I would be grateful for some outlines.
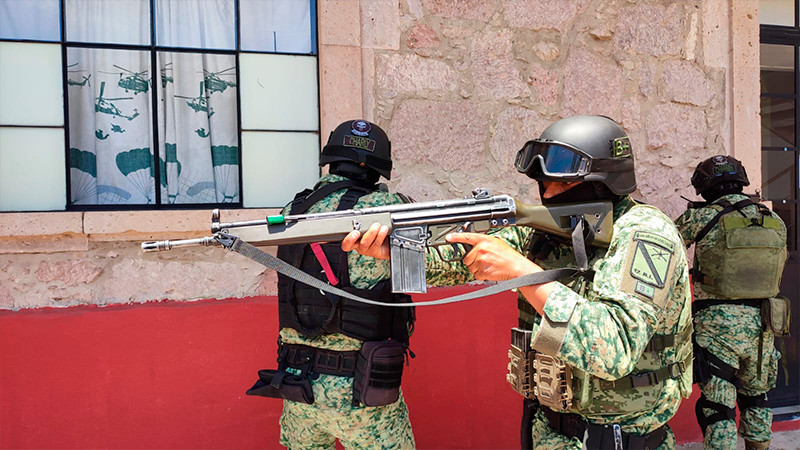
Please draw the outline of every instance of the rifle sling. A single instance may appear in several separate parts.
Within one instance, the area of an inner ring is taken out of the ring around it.
[[[377,306],[394,307],[432,306],[460,302],[488,296],[521,287],[554,281],[585,272],[585,269],[567,268],[554,269],[530,274],[500,282],[494,285],[472,292],[427,302],[391,303],[381,302],[360,297],[338,288],[316,278],[232,235],[224,235],[227,239],[232,239],[232,244],[225,246],[232,250],[277,272],[302,283],[340,297],[347,298],[354,301]],[[573,234],[573,242],[583,241],[583,225],[580,221]],[[583,249],[583,261],[579,261],[579,265],[586,266],[585,249]]]

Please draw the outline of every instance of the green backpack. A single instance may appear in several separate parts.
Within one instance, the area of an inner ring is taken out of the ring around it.
[[[771,212],[765,205],[755,203],[748,199],[732,204],[725,199],[712,203],[724,207],[698,234],[694,242],[702,240],[715,224],[719,223],[719,235],[714,247],[702,249],[696,248],[694,267],[692,271],[695,280],[706,293],[728,299],[748,299],[774,297],[778,295],[785,262],[787,258],[786,237],[786,228],[782,221],[772,217]],[[757,205],[760,217],[747,217],[741,209],[750,205]]]

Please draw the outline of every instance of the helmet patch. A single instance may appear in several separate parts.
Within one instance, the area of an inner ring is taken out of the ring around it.
[[[367,137],[371,129],[371,125],[367,122],[363,120],[357,120],[352,123],[352,133],[358,136]]]
[[[721,155],[717,155],[712,158],[712,162],[718,165],[724,164],[728,163],[727,159],[725,156]]]
[[[721,163],[715,161],[715,165],[712,169],[712,175],[716,176],[726,174],[736,174],[736,169],[734,165],[725,161]]]
[[[625,137],[617,138],[611,141],[612,153],[612,157],[617,158],[630,157],[632,154],[630,140],[627,136]]]
[[[349,135],[345,135],[343,141],[343,145],[346,147],[353,147],[372,152],[374,152],[376,144],[376,141],[365,137],[355,136]]]

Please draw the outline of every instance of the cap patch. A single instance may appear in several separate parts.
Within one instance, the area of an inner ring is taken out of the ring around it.
[[[351,126],[352,130],[351,130],[353,134],[364,137],[368,135],[371,129],[371,125],[367,122],[362,120],[358,120],[353,122]]]
[[[612,153],[612,157],[618,158],[629,157],[632,155],[631,148],[630,139],[627,137],[620,137],[622,138],[617,138],[611,141]]]
[[[724,164],[728,162],[726,157],[722,155],[717,155],[712,158],[712,162],[719,165],[720,164]]]
[[[349,135],[344,135],[343,145],[347,147],[353,147],[361,149],[372,152],[374,152],[376,144],[376,141],[366,137],[362,137]]]

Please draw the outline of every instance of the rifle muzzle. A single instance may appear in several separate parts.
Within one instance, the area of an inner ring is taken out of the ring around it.
[[[200,245],[206,246],[217,245],[219,244],[214,237],[203,237],[203,238],[180,240],[175,240],[151,241],[143,242],[141,245],[143,252],[154,252],[167,251],[173,248],[178,247]]]

